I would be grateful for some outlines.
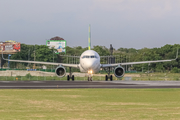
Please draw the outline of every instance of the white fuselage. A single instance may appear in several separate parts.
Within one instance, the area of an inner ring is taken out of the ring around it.
[[[80,65],[79,63],[80,71],[83,72],[87,72],[92,71],[92,73],[96,73],[100,71],[100,65],[101,67],[100,61],[100,57],[98,53],[92,50],[88,50],[84,52],[83,52],[80,57]]]

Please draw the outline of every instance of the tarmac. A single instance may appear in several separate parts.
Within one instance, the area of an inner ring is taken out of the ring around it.
[[[0,81],[0,89],[61,89],[78,88],[117,88],[121,89],[128,88],[165,88],[180,88],[180,81],[55,81],[51,80],[53,81]]]

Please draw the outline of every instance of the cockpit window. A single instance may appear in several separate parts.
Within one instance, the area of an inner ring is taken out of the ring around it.
[[[86,58],[97,58],[97,56],[88,56],[86,55],[82,57],[83,59]]]

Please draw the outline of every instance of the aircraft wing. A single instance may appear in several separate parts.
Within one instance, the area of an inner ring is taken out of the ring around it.
[[[20,60],[16,60],[6,59],[3,57],[3,53],[2,55],[2,58],[5,60],[14,62],[18,62],[29,63],[41,64],[54,65],[58,65],[56,66],[60,65],[66,67],[68,67],[79,68],[79,64],[69,64],[61,63],[47,62],[33,61]]]
[[[124,65],[131,65],[138,64],[151,63],[165,62],[176,60],[177,59],[172,59],[168,60],[160,60],[152,61],[148,61],[134,62],[121,63],[109,64],[101,64],[101,68],[111,67],[115,67],[119,65],[121,66]]]
[[[176,58],[175,59],[163,60],[147,61],[133,62],[122,63],[108,64],[101,64],[101,68],[114,67],[118,66],[121,65],[119,66],[126,65],[131,65],[138,64],[151,63],[165,62],[167,62],[172,61],[177,59],[178,57],[178,49],[177,51]]]

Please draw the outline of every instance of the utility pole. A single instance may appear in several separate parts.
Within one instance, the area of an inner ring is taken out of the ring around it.
[[[8,56],[8,60],[10,59],[11,55],[10,53]],[[10,66],[10,62],[8,61],[8,69]]]
[[[149,70],[150,62],[148,65],[148,77],[149,75]]]
[[[54,62],[54,46],[53,48],[53,64]]]
[[[29,48],[28,55],[28,60],[29,62],[30,50]],[[28,62],[28,67],[29,67],[29,63]],[[28,69],[29,69],[29,68],[28,68]]]
[[[53,62],[54,64],[54,46],[53,48]],[[53,64],[53,69],[54,69],[54,65]]]
[[[126,64],[127,62],[127,54],[126,56]],[[126,72],[127,70],[127,64],[126,66]]]
[[[36,60],[35,51],[36,49],[34,45],[34,62]],[[34,65],[33,69],[35,69],[35,62]]]
[[[143,72],[144,64],[142,64],[142,74]],[[143,54],[143,60],[144,62],[144,57],[145,51]]]
[[[129,69],[130,72],[130,66],[131,68],[130,64],[128,69]],[[130,54],[129,56],[129,63],[130,61]]]

